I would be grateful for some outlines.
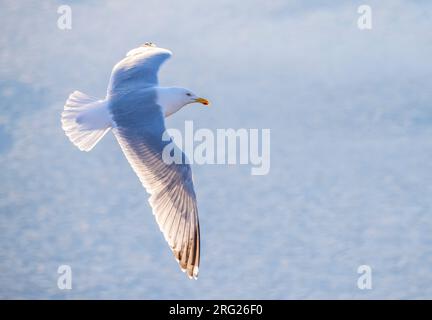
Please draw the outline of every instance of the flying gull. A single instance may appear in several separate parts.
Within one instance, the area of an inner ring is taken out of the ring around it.
[[[162,158],[164,148],[169,144],[177,148],[171,140],[161,139],[166,129],[164,118],[178,111],[185,105],[196,102],[206,105],[210,103],[205,99],[197,96],[189,90],[178,87],[159,87],[157,74],[160,67],[172,54],[169,50],[158,47],[151,43],[145,44],[128,52],[125,58],[115,65],[112,71],[106,97],[102,100],[87,95],[78,91],[73,92],[67,100],[61,117],[62,127],[70,141],[82,151],[90,151],[107,132],[112,131],[128,161],[149,194],[149,202],[157,222],[162,232],[181,268],[191,278],[197,278],[200,260],[200,234],[197,203],[192,178],[191,168],[186,161],[169,163]],[[185,156],[178,148],[174,154],[181,154],[184,160]]]

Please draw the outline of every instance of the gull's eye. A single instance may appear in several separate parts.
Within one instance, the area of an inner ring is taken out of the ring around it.
[[[190,93],[186,93],[187,96],[192,96],[192,94]]]

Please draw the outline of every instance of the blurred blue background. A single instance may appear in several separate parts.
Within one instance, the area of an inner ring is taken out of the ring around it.
[[[361,32],[357,27],[359,1],[205,1],[0,1],[0,264],[0,298],[106,298],[157,299],[260,298],[276,299],[313,298],[432,298],[432,129],[432,61],[432,1],[391,0],[367,1],[373,12],[373,30]],[[249,165],[206,165],[193,167],[202,230],[202,256],[199,281],[191,281],[180,271],[153,218],[145,192],[110,133],[89,153],[82,153],[69,142],[61,129],[60,116],[66,98],[74,89],[103,98],[111,70],[127,51],[149,40],[174,51],[174,57],[160,70],[161,85],[182,85],[211,100],[213,108],[187,107],[167,121],[168,127],[183,129],[185,120],[193,120],[195,128],[271,128],[271,170],[268,176],[251,176]],[[357,266],[369,264],[373,272],[373,290],[357,289]],[[73,290],[57,289],[57,268],[64,263],[72,266]],[[72,30],[59,30],[57,7],[63,3],[72,7]]]

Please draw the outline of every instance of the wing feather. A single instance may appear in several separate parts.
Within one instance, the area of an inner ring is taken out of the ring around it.
[[[127,56],[115,65],[112,71],[108,91],[109,94],[118,93],[124,91],[132,91],[132,90],[155,86],[158,84],[158,79],[157,74],[160,67],[168,58],[172,56],[172,52],[168,50],[151,45],[146,44],[128,52]]]
[[[160,108],[151,108],[147,107],[145,116],[152,118],[151,125],[142,120],[141,124],[136,121],[136,116],[144,116],[143,112],[139,107],[134,110],[129,110],[127,115],[113,108],[113,120],[117,123],[113,131],[127,159],[150,196],[149,201],[158,224],[182,270],[186,272],[190,278],[197,278],[199,268],[200,240],[197,203],[193,185],[191,169],[187,163],[178,164],[174,163],[168,164],[162,160],[162,150],[172,141],[162,141],[162,135],[165,130],[164,119]],[[134,122],[127,121],[128,117],[134,117]]]

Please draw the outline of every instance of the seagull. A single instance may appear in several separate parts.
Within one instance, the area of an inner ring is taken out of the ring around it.
[[[197,279],[200,260],[200,233],[197,203],[189,161],[165,161],[162,150],[169,144],[185,160],[186,156],[175,145],[171,138],[161,139],[166,131],[164,118],[170,116],[186,105],[197,102],[209,106],[209,101],[198,96],[188,89],[177,87],[162,87],[158,85],[158,70],[165,61],[172,56],[172,52],[148,42],[128,52],[124,58],[115,65],[112,71],[105,99],[99,99],[75,90],[67,99],[61,116],[62,128],[71,142],[82,151],[90,151],[108,132],[112,131],[129,163],[150,196],[149,201],[154,216],[182,271],[187,273],[189,278]]]

